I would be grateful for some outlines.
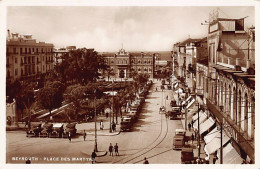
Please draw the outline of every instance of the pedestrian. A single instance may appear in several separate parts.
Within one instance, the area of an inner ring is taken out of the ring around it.
[[[209,164],[209,156],[206,156],[205,159],[206,164]]]
[[[28,120],[26,120],[25,127],[28,126]]]
[[[119,156],[119,151],[118,153],[119,146],[118,148],[118,143],[116,143],[114,147],[116,157],[117,156]]]
[[[30,159],[27,159],[25,163],[27,164],[31,164],[31,163]]]
[[[111,142],[109,147],[110,157],[112,155],[113,157],[113,147]]]
[[[103,130],[103,125],[104,127],[102,119],[100,122],[100,130]]]
[[[215,164],[217,160],[217,157],[215,155],[213,158],[213,164]]]
[[[113,132],[116,131],[116,126],[115,122],[112,122],[112,128]]]
[[[189,132],[191,129],[191,125],[192,124],[188,123]]]
[[[71,142],[71,133],[69,131],[68,136],[69,142]]]
[[[145,156],[144,161],[143,165],[144,164],[149,164],[148,160],[147,160]]]
[[[86,133],[84,129],[83,137],[85,142],[87,134]]]
[[[193,145],[194,136],[193,132],[191,136],[192,143]]]
[[[166,100],[168,100],[168,94],[166,97]]]
[[[96,154],[95,150],[94,150],[91,155],[92,160],[92,164],[94,164],[95,161],[96,163],[95,159],[97,155]]]

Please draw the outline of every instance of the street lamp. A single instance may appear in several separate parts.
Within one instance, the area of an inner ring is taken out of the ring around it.
[[[95,144],[94,148],[95,152],[98,152],[97,145],[97,121],[96,106],[96,88],[94,91],[94,101],[95,115]]]

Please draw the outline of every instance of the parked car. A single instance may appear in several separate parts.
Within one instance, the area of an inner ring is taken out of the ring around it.
[[[186,131],[183,129],[176,129],[175,131],[175,135],[173,139],[173,149],[181,149],[185,144],[185,139]]]
[[[70,132],[71,136],[72,137],[76,135],[77,128],[76,130],[76,123],[68,123],[66,126],[66,128],[63,134],[63,137],[68,137]]]
[[[41,125],[42,127],[42,123],[32,123],[30,128],[26,133],[26,135],[27,137],[32,136],[39,136],[39,132],[40,133],[42,129]]]
[[[195,159],[194,157],[193,148],[182,148],[181,155],[181,163],[184,164],[192,164]]]
[[[50,132],[50,137],[57,138],[61,138],[63,134],[64,130],[63,126],[65,125],[62,123],[57,123],[53,125],[53,129],[51,133]]]
[[[51,132],[52,132],[53,128],[53,124],[49,123],[45,123],[43,126],[43,128],[39,135],[41,137],[49,137]]]
[[[123,116],[121,120],[121,129],[120,127],[121,131],[127,131],[131,130],[132,124],[132,118],[127,116]]]

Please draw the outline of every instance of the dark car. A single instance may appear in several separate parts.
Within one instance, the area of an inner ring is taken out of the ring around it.
[[[181,160],[182,164],[189,164],[193,163],[194,159],[195,161],[193,150],[193,148],[182,148],[181,153]]]
[[[32,136],[39,136],[40,131],[41,133],[42,127],[41,129],[42,123],[32,123],[30,129],[26,132],[27,136],[26,134],[27,137]]]
[[[76,123],[69,123],[68,125],[67,123],[65,130],[63,134],[63,137],[68,137],[70,132],[71,136],[72,137],[76,135],[77,128],[76,130]]]
[[[127,131],[131,130],[132,124],[132,118],[131,117],[123,116],[121,122],[121,131]]]
[[[49,123],[45,123],[42,128],[43,128],[39,135],[41,137],[49,137],[51,132],[52,132],[53,128],[53,124]]]
[[[61,138],[63,134],[64,130],[63,125],[65,124],[61,123],[57,123],[53,125],[53,129],[51,133],[50,132],[50,137],[55,138]]]

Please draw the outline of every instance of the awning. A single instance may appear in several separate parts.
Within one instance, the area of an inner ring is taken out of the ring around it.
[[[243,160],[241,157],[232,145],[233,144],[229,143],[223,148],[223,164],[241,164]],[[220,148],[218,151],[218,156],[220,156]],[[219,158],[216,163],[219,164],[220,162]]]
[[[193,122],[194,121],[198,119],[198,113],[196,113],[192,118]],[[202,109],[199,113],[199,115],[200,117],[202,113],[203,115],[203,113]]]
[[[189,110],[188,108],[187,118],[190,119],[191,117],[192,116],[196,113],[198,112],[198,106],[192,106]]]
[[[206,153],[207,154],[209,155],[214,153],[219,149],[221,145],[220,146],[221,142],[220,137],[214,137],[214,139],[212,139],[209,143],[205,145],[204,150]],[[228,142],[230,138],[224,133],[223,132],[223,137],[222,144],[223,146]]]
[[[179,83],[177,83],[179,82],[175,83],[173,87],[174,87],[175,90],[177,88]]]
[[[214,125],[215,122],[211,117],[204,122],[200,124],[200,132],[199,130],[200,134],[199,132],[200,135],[207,131],[209,129]]]
[[[199,124],[203,123],[207,118],[207,114],[205,112],[201,114],[199,118]],[[193,126],[194,130],[198,130],[198,119],[194,122]]]
[[[181,88],[180,88],[174,92],[177,93],[181,93],[179,94],[183,93],[183,89]]]
[[[206,144],[207,144],[216,137],[220,137],[220,132],[217,128],[216,126],[212,131],[205,136],[204,135],[204,140]]]

